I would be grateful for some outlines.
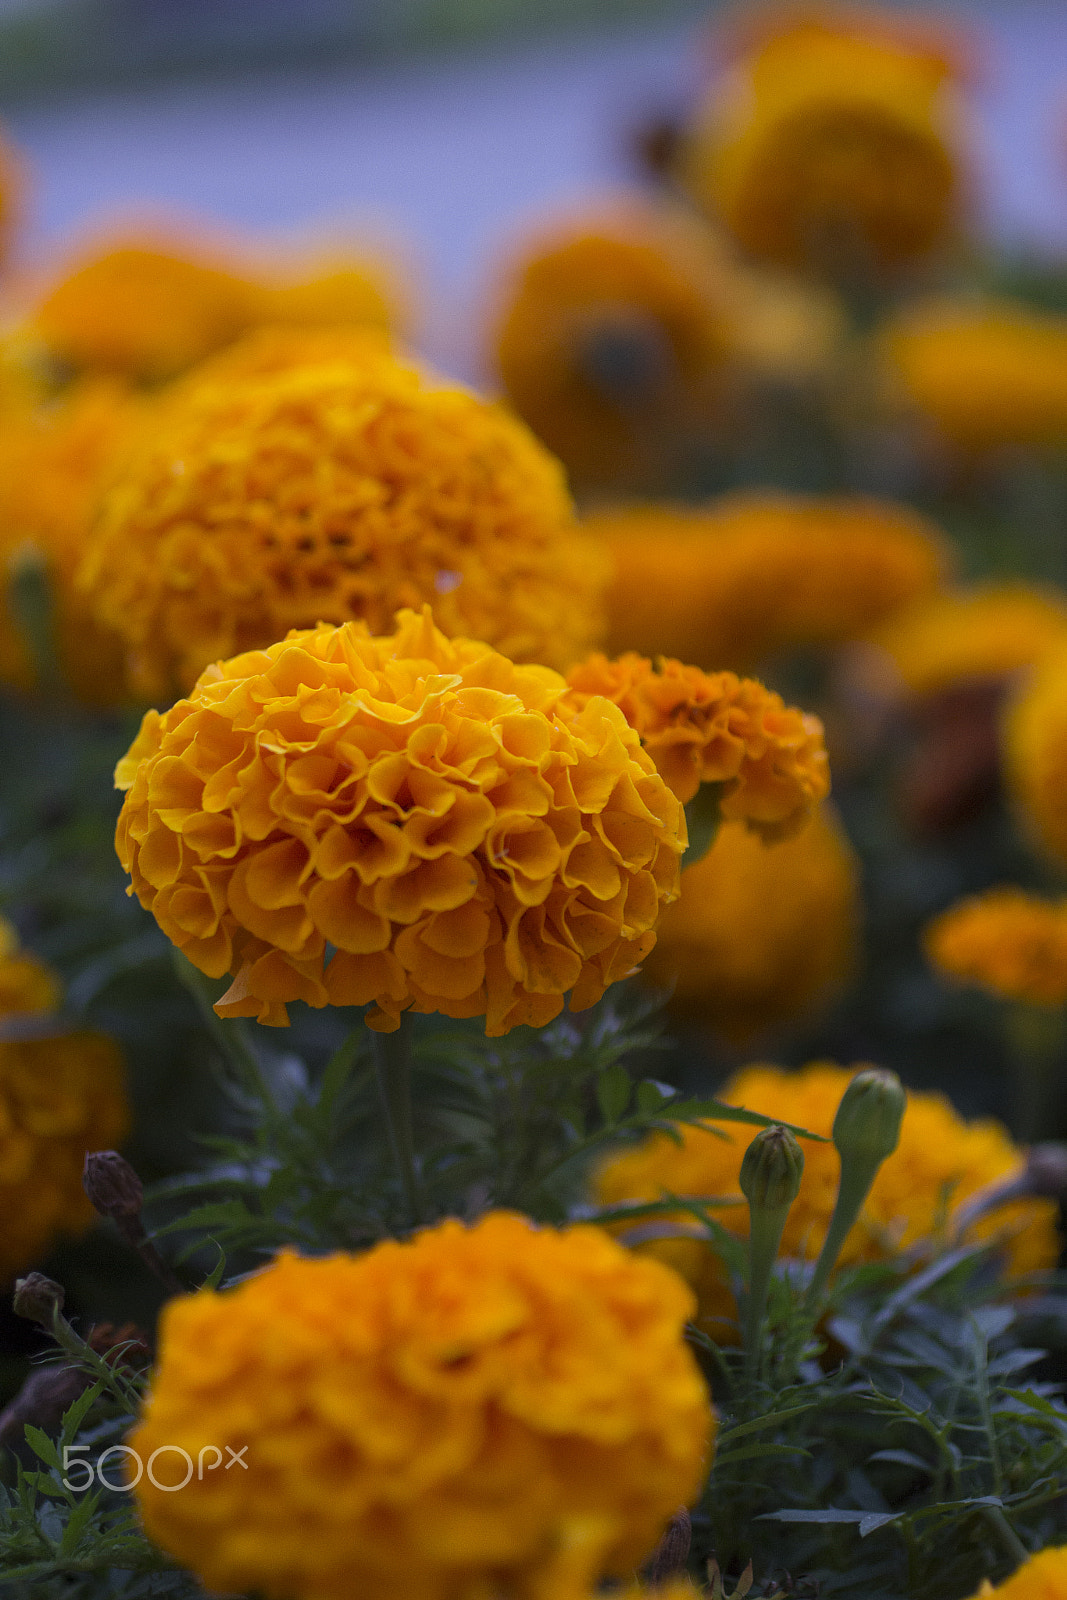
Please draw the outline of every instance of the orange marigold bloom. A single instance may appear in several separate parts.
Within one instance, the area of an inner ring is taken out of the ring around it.
[[[842,984],[853,963],[859,928],[859,866],[844,834],[829,808],[821,808],[806,828],[771,848],[738,823],[724,823],[707,855],[682,872],[679,900],[665,911],[657,927],[657,945],[642,969],[648,981],[672,989],[675,1004],[704,1018],[732,1042],[746,1041],[775,1025],[805,1014]]]
[[[1004,998],[1044,1006],[1060,1006],[1067,1002],[1067,899],[1048,901],[1013,887],[1001,887],[964,900],[933,920],[926,929],[924,941],[929,959],[942,972],[954,978],[979,985]]]
[[[980,452],[1007,446],[1061,446],[1067,443],[1067,318],[1004,300],[974,303],[937,302],[913,308],[887,328],[881,342],[889,374],[905,403],[933,426],[944,441],[965,452]]]
[[[313,358],[283,366],[277,349],[258,343],[251,354],[261,369],[241,379],[234,370],[239,351],[171,397],[157,430],[109,496],[81,577],[101,617],[127,640],[132,679],[149,696],[188,686],[211,660],[274,643],[291,628],[360,618],[378,633],[390,627],[397,609],[430,601],[446,633],[484,638],[512,658],[565,666],[586,650],[599,632],[602,552],[579,536],[561,468],[518,421],[466,391],[450,388],[374,346],[320,357],[321,336],[310,335]],[[279,370],[261,370],[266,351]]]
[[[936,527],[907,507],[858,498],[829,499],[752,492],[729,497],[699,510],[668,506],[635,507],[599,513],[586,521],[589,531],[605,542],[615,570],[608,594],[609,648],[669,653],[709,668],[727,665],[742,672],[777,652],[802,647],[826,647],[854,637],[940,583],[947,564],[945,545]]]
[[[694,1302],[684,1283],[656,1263],[637,1261],[597,1228],[538,1228],[519,1215],[495,1211],[469,1227],[450,1219],[401,1243],[387,1240],[363,1255],[307,1260],[288,1252],[236,1288],[171,1300],[161,1316],[160,1358],[142,1420],[129,1439],[144,1461],[157,1449],[156,1480],[181,1482],[185,1462],[167,1450],[247,1449],[246,1470],[190,1478],[180,1494],[154,1487],[146,1472],[135,1489],[149,1535],[216,1589],[257,1591],[276,1600],[388,1600],[418,1594],[437,1600],[473,1595],[547,1596],[576,1544],[591,1552],[592,1579],[631,1572],[653,1545],[673,1510],[696,1495],[705,1469],[714,1425],[703,1380],[683,1335]]]
[[[20,948],[17,932],[7,920],[0,916],[0,1017],[12,1014],[49,1012],[60,1004],[61,991],[58,977],[43,961]]]
[[[560,1013],[568,990],[572,1009],[588,1007],[649,952],[659,911],[677,893],[678,859],[686,840],[684,813],[618,709],[598,697],[576,712],[562,678],[545,667],[517,667],[484,644],[443,636],[426,611],[400,613],[397,634],[373,639],[363,626],[320,627],[206,670],[192,694],[162,715],[150,712],[116,779],[128,792],[118,823],[117,850],[138,896],[173,942],[209,976],[236,975],[217,1010],[284,1026],[287,1002],[301,998],[314,1006],[375,1004],[370,1025],[389,1032],[405,1010],[485,1017],[487,1033],[499,1036],[520,1022],[541,1026]]]
[[[82,1234],[96,1216],[82,1189],[82,1168],[87,1151],[117,1146],[128,1130],[129,1118],[121,1059],[114,1042],[105,1037],[85,1032],[0,1041],[0,1278],[31,1265],[59,1234]]]
[[[24,560],[42,560],[51,591],[53,635],[59,670],[70,693],[91,704],[114,705],[126,698],[123,643],[117,634],[96,619],[75,580],[98,504],[139,441],[152,413],[149,403],[112,379],[94,379],[77,383],[55,402],[7,421],[0,435],[0,553],[10,585]],[[0,678],[25,689],[35,685],[38,670],[7,591],[4,600],[8,623],[0,633]]]
[[[1060,862],[1067,862],[1067,648],[1048,653],[1029,675],[1007,711],[1003,731],[1004,772],[1010,794],[1028,830],[1051,856]]]
[[[994,1586],[985,1583],[973,1600],[1067,1600],[1067,1546],[1046,1548],[1030,1556],[1004,1581]]]
[[[575,480],[585,485],[632,483],[668,477],[686,446],[713,427],[721,409],[732,344],[729,273],[725,260],[695,229],[666,212],[633,207],[593,222],[583,220],[534,242],[512,271],[494,336],[496,362],[507,398],[522,417],[561,459]]]
[[[750,254],[788,268],[812,267],[835,276],[895,271],[945,241],[956,224],[961,205],[958,119],[945,56],[885,30],[867,27],[861,15],[820,8],[793,17],[787,12],[779,29],[769,29],[714,85],[688,136],[682,162],[683,177],[699,204],[721,219]]]
[[[883,1163],[858,1221],[846,1239],[840,1259],[844,1265],[882,1258],[936,1234],[947,1202],[952,1208],[1019,1166],[1021,1154],[1001,1125],[992,1120],[964,1121],[941,1094],[910,1091],[897,1150]],[[659,1133],[608,1159],[595,1178],[596,1197],[603,1205],[653,1201],[665,1194],[740,1198],[739,1172],[752,1131],[718,1124],[715,1132],[689,1126],[676,1129],[681,1142]],[[855,1070],[821,1063],[792,1074],[769,1066],[752,1066],[733,1076],[719,1092],[723,1100],[830,1137],[837,1105]],[[805,1141],[802,1186],[786,1222],[781,1254],[812,1261],[821,1249],[836,1198],[840,1161],[834,1144]],[[1034,1199],[1011,1204],[986,1214],[972,1228],[976,1238],[1002,1237],[1007,1267],[1019,1274],[1053,1268],[1059,1253],[1055,1202]],[[736,1309],[721,1259],[682,1219],[676,1219],[679,1238],[661,1239],[639,1246],[673,1265],[695,1286],[702,1315],[716,1338],[731,1338]],[[735,1205],[712,1212],[737,1237],[747,1237],[748,1208]]]
[[[722,784],[721,807],[724,818],[743,821],[770,841],[797,831],[810,817],[813,807],[829,793],[830,778],[820,719],[785,705],[781,697],[754,680],[741,679],[731,672],[709,674],[672,659],[660,658],[655,662],[631,652],[613,661],[598,653],[572,668],[567,678],[573,703],[580,708],[599,695],[618,705],[674,794],[686,804],[703,783]]]

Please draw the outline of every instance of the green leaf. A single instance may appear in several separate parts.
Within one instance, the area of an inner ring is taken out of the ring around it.
[[[638,1111],[645,1116],[656,1115],[671,1099],[674,1091],[652,1079],[642,1079],[636,1087],[635,1100]]]
[[[703,783],[684,808],[687,823],[689,844],[680,862],[683,870],[698,863],[708,852],[714,843],[722,820],[721,805],[722,783]]]
[[[625,1066],[617,1061],[605,1068],[597,1077],[596,1088],[598,1104],[605,1123],[615,1125],[625,1112],[629,1104],[632,1091],[632,1080]]]
[[[24,1426],[25,1438],[36,1456],[49,1467],[56,1471],[61,1471],[61,1461],[53,1441],[38,1427],[27,1422]]]
[[[716,1467],[732,1466],[739,1462],[767,1458],[786,1458],[801,1456],[812,1459],[812,1452],[800,1446],[770,1443],[746,1445],[735,1451],[716,1451]]]

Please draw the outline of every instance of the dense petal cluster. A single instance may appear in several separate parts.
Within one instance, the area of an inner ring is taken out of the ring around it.
[[[30,316],[31,330],[55,359],[76,371],[111,373],[154,382],[173,377],[257,325],[273,322],[388,325],[391,310],[373,271],[352,263],[331,263],[320,276],[299,282],[273,284],[248,274],[241,266],[202,244],[156,240],[133,240],[89,249],[43,295]]]
[[[1067,1002],[1067,900],[1049,901],[1013,887],[1002,887],[960,902],[928,924],[924,941],[929,958],[940,971],[953,978],[978,985],[1003,998],[1046,1006],[1061,1006]]]
[[[678,507],[637,508],[597,513],[586,524],[607,545],[615,571],[608,593],[609,648],[668,653],[709,668],[728,666],[744,672],[777,652],[799,647],[825,647],[852,638],[938,585],[947,567],[945,548],[936,528],[909,508],[858,498],[827,499],[755,493],[733,496],[696,511]]]
[[[519,1215],[496,1212],[468,1228],[452,1220],[363,1254],[306,1261],[289,1252],[235,1289],[171,1301],[163,1313],[160,1357],[145,1415],[130,1441],[145,1461],[155,1449],[247,1448],[247,1470],[190,1480],[179,1494],[154,1488],[145,1474],[136,1490],[149,1534],[217,1590],[254,1590],[274,1600],[392,1600],[401,1594],[448,1600],[474,1594],[549,1595],[553,1576],[577,1541],[589,1545],[598,1557],[593,1577],[630,1572],[650,1550],[670,1515],[698,1491],[714,1426],[703,1381],[683,1336],[693,1299],[682,1281],[655,1263],[639,1262],[594,1227],[538,1228]],[[157,1457],[155,1475],[165,1484],[184,1475],[182,1457]]]
[[[116,1146],[128,1131],[129,1116],[122,1063],[112,1040],[92,1033],[57,1034],[0,1040],[0,1279],[32,1264],[57,1235],[82,1233],[95,1218],[82,1187],[82,1168],[87,1151]]]
[[[846,1240],[839,1260],[846,1265],[882,1257],[936,1234],[946,1210],[1005,1176],[1020,1163],[1020,1153],[1002,1127],[992,1120],[963,1121],[940,1093],[910,1092],[898,1148],[883,1164],[859,1219]],[[660,1133],[609,1159],[596,1176],[596,1196],[604,1204],[653,1201],[665,1194],[739,1198],[739,1173],[751,1132],[728,1124],[724,1129],[678,1128],[680,1142]],[[723,1100],[830,1137],[836,1110],[853,1070],[819,1063],[793,1074],[767,1066],[752,1066],[733,1076],[719,1092]],[[782,1253],[812,1260],[821,1248],[836,1199],[840,1161],[834,1144],[804,1143],[805,1166],[799,1195],[785,1224]],[[1016,1274],[1053,1267],[1059,1252],[1055,1202],[1034,1199],[1002,1206],[973,1225],[976,1237],[1002,1237],[1007,1264]],[[722,1262],[707,1243],[692,1236],[692,1224],[677,1219],[678,1236],[640,1246],[673,1265],[695,1286],[703,1317],[721,1338],[737,1313]],[[728,1206],[714,1213],[725,1227],[742,1238],[747,1235],[748,1215],[745,1206]]]
[[[985,1582],[973,1600],[1067,1600],[1067,1546],[1050,1546],[1030,1556],[1007,1578],[995,1586]]]
[[[61,678],[69,691],[90,704],[113,705],[126,698],[123,645],[116,632],[97,621],[76,580],[98,504],[140,441],[152,415],[151,404],[114,380],[93,379],[74,384],[61,399],[7,420],[0,434],[0,559],[4,563],[6,625],[0,632],[0,679],[27,688],[39,680],[38,665],[13,602],[12,589],[24,561],[41,561],[50,590],[52,636]]]
[[[914,308],[887,329],[882,343],[890,376],[908,407],[930,423],[945,442],[963,451],[977,452],[1008,446],[1062,445],[1067,442],[1067,318],[1010,302],[940,303]]]
[[[955,224],[960,202],[956,120],[945,58],[898,39],[850,26],[841,14],[792,18],[786,9],[784,26],[767,34],[715,84],[689,135],[682,172],[697,201],[722,221],[751,255],[791,268],[815,268],[835,276],[869,275],[899,269],[945,240]]]
[[[578,533],[561,468],[518,421],[466,391],[447,387],[372,345],[359,352],[349,339],[328,355],[312,330],[307,355],[286,364],[279,342],[252,347],[253,372],[238,375],[239,351],[172,396],[160,425],[109,496],[81,577],[101,618],[126,638],[133,680],[151,695],[189,686],[211,660],[272,644],[291,628],[358,619],[382,633],[400,608],[430,601],[445,632],[483,638],[513,658],[566,666],[593,643],[599,633],[603,556]]]
[[[827,796],[831,781],[820,719],[785,705],[781,697],[756,681],[725,672],[710,674],[663,656],[653,662],[632,652],[613,660],[597,653],[571,669],[567,677],[573,703],[580,707],[599,696],[619,706],[674,794],[686,804],[703,783],[720,784],[722,816],[740,821],[769,840],[786,836],[804,826],[816,804]]]
[[[859,874],[857,861],[833,813],[823,807],[804,830],[771,848],[738,823],[723,824],[708,855],[682,873],[679,900],[665,911],[657,928],[657,945],[642,969],[646,980],[670,990],[676,1005],[700,1016],[731,1041],[746,1041],[775,1025],[803,1015],[842,983],[854,962],[859,926]]]
[[[908,693],[921,696],[935,694],[972,680],[1006,678],[1032,666],[1051,650],[1067,646],[1067,596],[1016,582],[1000,582],[927,596],[898,612],[870,634],[868,642],[890,661],[896,679]]]
[[[1009,792],[1029,832],[1052,857],[1067,863],[1067,649],[1049,652],[1028,677],[1007,711],[1003,732],[1004,770]]]
[[[534,243],[513,270],[495,337],[496,362],[508,400],[529,425],[563,461],[576,481],[587,485],[643,482],[663,477],[677,462],[679,446],[714,420],[721,399],[731,340],[723,262],[696,232],[650,209],[579,223]]]
[[[0,1016],[41,1013],[53,1010],[58,1006],[61,995],[59,979],[52,969],[38,958],[20,948],[17,932],[7,920],[0,916]]]
[[[116,780],[129,790],[118,822],[117,849],[137,894],[175,944],[206,974],[236,976],[218,1010],[284,1025],[289,1000],[348,1005],[376,1002],[371,1024],[388,1032],[404,1010],[485,1017],[488,1034],[502,1034],[518,1023],[544,1024],[560,1012],[567,991],[574,1010],[593,1004],[609,984],[628,975],[653,945],[659,909],[676,896],[685,815],[617,708],[601,698],[576,711],[562,678],[545,667],[517,667],[484,644],[444,638],[427,611],[401,614],[397,634],[373,639],[360,624],[313,629],[207,670],[191,695],[160,716],[151,711]]]

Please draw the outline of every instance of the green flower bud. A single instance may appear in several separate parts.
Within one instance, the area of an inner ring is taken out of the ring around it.
[[[740,1170],[740,1188],[751,1207],[767,1210],[787,1210],[796,1198],[799,1191],[804,1165],[803,1153],[794,1135],[783,1127],[774,1125],[762,1129],[747,1147]]]
[[[39,1323],[47,1328],[52,1328],[54,1314],[62,1311],[65,1295],[62,1286],[38,1272],[32,1272],[25,1277],[17,1279],[14,1286],[13,1309],[18,1316]]]
[[[888,1069],[868,1068],[856,1074],[849,1084],[838,1107],[831,1135],[843,1161],[849,1160],[877,1166],[897,1149],[907,1097],[897,1075]]]

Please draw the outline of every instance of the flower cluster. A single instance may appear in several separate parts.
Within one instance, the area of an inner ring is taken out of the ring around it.
[[[212,659],[273,644],[292,627],[359,619],[384,632],[400,607],[430,601],[445,632],[485,638],[512,658],[567,665],[595,640],[599,627],[600,554],[578,535],[561,468],[517,421],[465,391],[445,387],[375,347],[365,359],[346,341],[329,357],[313,332],[309,356],[272,370],[240,378],[230,362],[174,393],[152,437],[109,496],[81,577],[101,617],[127,640],[132,679],[149,695],[189,686]]]
[[[553,1593],[551,1578],[578,1542],[591,1549],[594,1578],[631,1571],[651,1549],[671,1513],[698,1489],[713,1429],[704,1383],[682,1332],[694,1305],[687,1287],[657,1264],[637,1261],[595,1228],[539,1229],[518,1215],[497,1212],[468,1227],[449,1220],[402,1243],[384,1242],[363,1255],[307,1260],[288,1253],[235,1289],[172,1301],[163,1313],[160,1360],[145,1414],[130,1442],[145,1460],[157,1447],[186,1450],[194,1461],[205,1445],[246,1451],[247,1470],[190,1482],[177,1494],[141,1479],[136,1491],[149,1534],[216,1589],[255,1591],[287,1600],[391,1600],[399,1594],[450,1600],[472,1593]],[[158,1456],[155,1475],[166,1484],[173,1464]]]
[[[937,1234],[946,1211],[1015,1169],[1021,1156],[1002,1127],[993,1121],[964,1122],[939,1093],[910,1093],[898,1147],[882,1166],[858,1221],[846,1239],[839,1261],[847,1265],[886,1256]],[[706,1197],[740,1197],[740,1166],[750,1135],[743,1131],[679,1127],[677,1139],[658,1133],[608,1160],[596,1177],[597,1198],[604,1204],[655,1201],[666,1193]],[[759,1065],[736,1074],[718,1093],[725,1101],[795,1124],[829,1138],[838,1104],[853,1071],[818,1063],[794,1074]],[[1020,1274],[1054,1266],[1059,1252],[1055,1202],[1027,1199],[1000,1208],[973,1224],[976,1238],[1000,1237],[1010,1270]],[[790,1211],[783,1236],[783,1254],[813,1260],[821,1247],[836,1199],[840,1160],[832,1143],[804,1145],[805,1166],[799,1196]],[[728,1337],[736,1310],[722,1261],[684,1219],[678,1219],[678,1236],[640,1246],[676,1267],[694,1285],[703,1315],[717,1338]],[[726,1228],[744,1238],[749,1224],[746,1207],[733,1206],[712,1212]]]
[[[781,25],[768,28],[717,82],[688,136],[682,173],[698,203],[723,221],[750,254],[789,268],[816,268],[837,275],[872,275],[901,268],[945,240],[955,222],[960,203],[956,120],[946,58],[886,29],[869,29],[859,14],[804,12],[795,17],[786,7]]]
[[[642,969],[646,979],[672,991],[675,1004],[699,1016],[731,1041],[745,1041],[774,1025],[801,1016],[842,983],[851,968],[857,941],[859,918],[859,866],[839,825],[824,807],[800,833],[770,848],[739,823],[724,823],[707,855],[682,873],[679,900],[665,911],[657,927],[657,945]]]
[[[1067,647],[1049,652],[1028,677],[1009,709],[1004,724],[1004,768],[1009,791],[1028,830],[1048,853],[1060,862],[1067,861]]]
[[[361,625],[316,628],[207,670],[191,695],[161,716],[150,712],[116,779],[128,792],[119,820],[116,848],[139,897],[174,943],[205,973],[236,975],[218,1010],[284,1025],[287,1002],[376,1005],[371,1024],[388,1032],[404,1010],[485,1017],[488,1034],[502,1034],[519,1022],[541,1025],[560,1013],[567,990],[574,1010],[593,1004],[609,984],[628,975],[652,946],[658,911],[677,893],[678,859],[686,839],[684,813],[616,706],[596,697],[576,712],[562,678],[545,667],[517,667],[484,644],[444,638],[427,611],[400,614],[397,634],[374,639]]]
[[[54,972],[38,958],[21,949],[16,929],[5,919],[0,918],[0,1017],[16,1014],[48,1013],[58,1006],[61,996],[59,980]]]
[[[647,508],[599,513],[586,524],[608,546],[615,574],[608,593],[609,646],[672,654],[705,666],[747,670],[775,653],[797,647],[824,647],[852,638],[938,585],[947,566],[943,543],[933,525],[908,508],[862,499],[825,499],[756,493],[734,496],[697,511],[680,508]]]
[[[57,1034],[0,1041],[0,1278],[27,1266],[60,1234],[81,1234],[95,1218],[82,1187],[82,1167],[87,1151],[115,1146],[127,1133],[129,1118],[122,1063],[112,1040],[92,1033]]]
[[[1067,1002],[1067,900],[1049,901],[1011,887],[994,889],[953,906],[927,926],[924,940],[928,956],[936,968],[953,978],[978,985],[1004,998],[1045,1006],[1060,1006]]]
[[[829,771],[820,719],[785,705],[781,697],[754,680],[741,679],[731,672],[710,674],[663,656],[655,662],[631,652],[613,661],[598,653],[571,669],[567,677],[573,703],[582,708],[598,696],[617,704],[673,793],[686,804],[704,782],[721,785],[721,807],[724,818],[741,821],[768,840],[785,837],[804,826],[815,807],[829,792]]]
[[[970,680],[1006,678],[1034,665],[1050,650],[1067,645],[1067,600],[1057,593],[1014,582],[999,582],[927,596],[895,614],[869,635],[868,643],[889,659],[895,676],[910,695],[932,695]]]

